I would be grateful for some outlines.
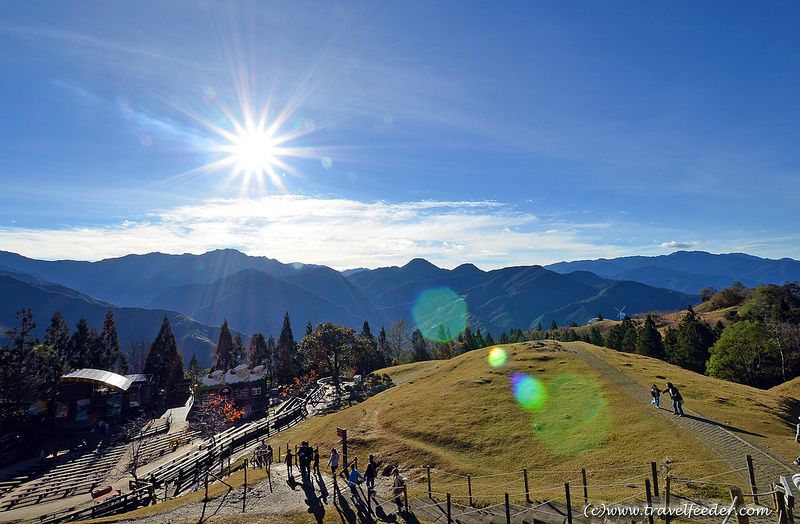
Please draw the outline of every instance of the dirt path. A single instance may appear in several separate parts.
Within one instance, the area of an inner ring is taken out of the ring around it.
[[[728,429],[722,424],[706,418],[700,413],[684,408],[685,417],[675,417],[670,409],[654,410],[654,416],[660,416],[679,426],[689,430],[693,435],[730,464],[733,469],[742,469],[746,455],[752,456],[757,486],[766,487],[779,480],[780,474],[789,477],[797,471],[788,462],[774,455],[767,450]],[[597,357],[577,343],[562,343],[562,345],[640,402],[649,404],[651,399],[650,390],[637,382],[603,360]],[[751,484],[747,471],[740,471],[743,489]],[[667,398],[664,403],[670,403]]]

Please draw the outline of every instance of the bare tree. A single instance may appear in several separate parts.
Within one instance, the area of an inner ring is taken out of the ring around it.
[[[146,358],[149,349],[150,341],[144,340],[132,341],[127,342],[126,346],[126,350],[129,366],[130,373],[135,374],[139,374],[143,372]]]
[[[395,322],[390,329],[388,335],[387,340],[391,357],[395,360],[399,359],[401,355],[408,351],[409,341],[409,329],[408,324],[405,320],[401,319]]]

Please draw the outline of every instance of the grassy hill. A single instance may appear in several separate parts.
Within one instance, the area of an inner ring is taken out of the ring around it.
[[[326,460],[329,447],[340,447],[335,428],[348,427],[349,454],[364,462],[371,452],[385,464],[396,464],[406,469],[434,465],[437,469],[458,474],[486,475],[526,469],[553,482],[574,479],[574,472],[585,468],[598,484],[601,477],[614,478],[608,471],[662,461],[666,457],[679,464],[681,477],[698,478],[719,474],[731,468],[719,462],[719,456],[689,433],[660,416],[651,405],[639,403],[568,350],[572,344],[581,344],[643,385],[671,381],[682,390],[687,407],[727,426],[781,456],[795,457],[796,451],[790,420],[796,417],[796,402],[777,391],[763,391],[702,376],[651,358],[617,352],[580,343],[527,342],[505,346],[507,358],[504,364],[495,368],[489,364],[489,349],[476,350],[448,361],[417,363],[384,370],[400,384],[348,409],[312,419],[271,439],[272,447],[299,444],[303,439],[319,446]],[[538,409],[526,409],[516,398],[513,389],[514,378],[525,375],[538,379],[548,397]],[[623,486],[593,488],[593,495],[613,501],[630,491]],[[741,483],[741,478],[730,478],[724,482]]]
[[[504,361],[488,349],[476,350],[447,361],[420,362],[381,370],[392,377],[396,386],[351,407],[332,414],[315,417],[268,440],[273,448],[299,445],[303,439],[320,446],[323,470],[330,446],[342,450],[335,428],[348,428],[349,458],[358,457],[362,472],[369,453],[376,455],[381,465],[397,465],[404,469],[434,466],[433,491],[452,493],[455,498],[466,495],[463,475],[482,476],[475,499],[478,507],[498,503],[503,491],[512,493],[512,502],[523,491],[521,471],[527,467],[534,499],[558,497],[566,481],[573,485],[573,503],[581,504],[580,469],[586,468],[591,499],[617,501],[641,495],[643,478],[649,477],[651,460],[659,464],[662,479],[665,456],[672,462],[673,494],[729,501],[725,482],[745,488],[741,476],[730,473],[732,467],[688,430],[672,422],[672,416],[632,397],[579,358],[573,350],[585,349],[645,387],[670,381],[680,388],[688,409],[711,421],[725,425],[736,434],[791,460],[797,453],[793,430],[800,406],[795,399],[800,391],[800,378],[767,391],[705,377],[652,358],[618,352],[580,342],[560,343],[547,341],[506,345]],[[290,523],[313,522],[313,517],[304,510],[282,516],[270,515],[270,522]],[[213,517],[214,522],[229,524],[251,521],[252,516],[226,514]],[[135,515],[146,516],[182,503],[177,499],[166,504],[138,510]],[[424,473],[411,470],[406,475],[418,481],[412,495],[423,496]],[[535,378],[540,381],[527,395],[522,387],[531,381],[520,377]],[[323,522],[340,522],[338,513],[329,510]],[[264,478],[262,470],[251,473],[251,482]],[[241,486],[241,470],[228,481]],[[744,457],[731,457],[738,467],[744,466]],[[713,484],[681,480],[710,478]],[[222,486],[215,487],[215,498],[225,494]],[[181,499],[199,499],[199,493]]]

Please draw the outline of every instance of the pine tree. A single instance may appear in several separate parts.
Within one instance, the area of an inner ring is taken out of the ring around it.
[[[268,379],[270,386],[272,386],[275,380],[275,366],[277,350],[276,347],[276,340],[271,334],[267,341],[267,349],[265,363]]]
[[[63,314],[57,309],[54,313],[51,319],[50,326],[46,329],[44,343],[52,348],[55,352],[62,366],[67,362],[69,353],[70,334],[70,330],[68,325],[64,319]]]
[[[144,373],[152,375],[157,378],[159,387],[168,393],[175,381],[183,377],[184,365],[182,356],[179,351],[176,341],[171,329],[168,316],[165,314],[158,334],[149,349],[144,368]]]
[[[70,338],[67,361],[66,364],[72,369],[81,369],[89,366],[90,358],[90,350],[89,346],[90,340],[90,331],[86,320],[82,315],[77,324],[75,329]]]
[[[232,368],[233,354],[234,345],[232,336],[227,323],[227,319],[225,319],[221,327],[216,348],[214,355],[215,361],[214,370],[220,370],[227,371]]]
[[[248,351],[248,361],[251,367],[255,367],[259,365],[266,365],[271,356],[268,352],[268,345],[262,333],[259,332],[252,335],[250,339]]]
[[[698,319],[692,307],[688,306],[686,313],[678,326],[674,345],[665,343],[666,349],[667,361],[671,363],[699,373],[704,373],[709,356],[709,349],[715,342],[713,331],[707,322]]]
[[[34,350],[39,344],[39,340],[31,334],[36,327],[30,308],[17,311],[16,317],[20,326],[5,331],[5,336],[10,344],[0,347],[0,398],[4,399],[0,405],[0,421],[7,432],[11,423],[22,423],[27,406],[36,399],[36,385],[37,381]]]
[[[652,314],[647,314],[643,325],[639,330],[636,345],[636,353],[642,355],[658,358],[663,360],[666,356],[663,341],[661,335],[656,327],[655,320]]]
[[[246,363],[246,356],[242,338],[240,333],[237,332],[233,340],[233,345],[231,355],[231,368],[234,368],[242,364]]]
[[[104,320],[103,329],[100,335],[101,359],[102,369],[113,371],[123,374],[127,374],[128,370],[128,366],[127,359],[121,350],[118,335],[115,324],[113,312],[109,309]]]
[[[189,363],[187,377],[194,383],[203,373],[196,353],[193,353]]]
[[[412,346],[411,354],[414,362],[430,360],[430,355],[428,351],[426,342],[419,328],[417,328],[412,332],[411,339],[411,348]]]
[[[294,339],[291,327],[291,323],[288,312],[285,312],[283,325],[276,345],[275,374],[275,378],[279,384],[288,384],[294,376],[293,363],[296,350],[296,343]]]

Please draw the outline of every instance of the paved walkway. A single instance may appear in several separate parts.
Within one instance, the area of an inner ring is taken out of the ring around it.
[[[797,471],[789,463],[760,446],[725,428],[722,424],[706,418],[694,411],[684,408],[685,417],[675,417],[670,409],[660,410],[657,414],[686,429],[731,465],[732,469],[741,469],[746,455],[750,455],[753,461],[757,486],[768,486],[778,481],[781,474],[790,478]],[[562,343],[566,348],[574,353],[616,385],[644,404],[650,404],[651,397],[650,390],[576,343]],[[743,489],[751,483],[746,471],[741,471]]]

